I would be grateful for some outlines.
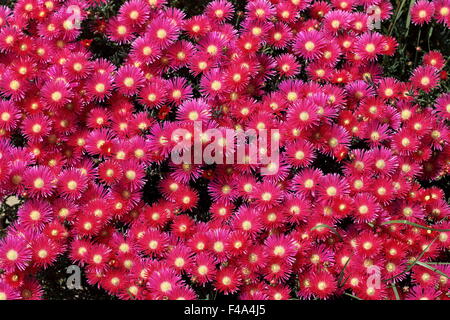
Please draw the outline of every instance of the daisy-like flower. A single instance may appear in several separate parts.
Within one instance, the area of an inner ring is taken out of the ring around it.
[[[389,99],[396,98],[396,97],[399,93],[399,85],[397,80],[393,78],[383,78],[379,83],[378,89],[377,91],[380,95],[381,97],[385,99]]]
[[[398,160],[396,156],[394,156],[390,150],[383,147],[376,149],[372,149],[370,152],[370,160],[372,164],[373,162],[373,167],[372,167],[375,171],[377,173],[388,176],[392,175],[398,165]]]
[[[220,23],[222,23],[231,18],[233,14],[234,9],[231,3],[227,1],[223,0],[217,0],[210,2],[205,9],[205,14],[211,19],[216,21]]]
[[[19,293],[16,288],[15,288],[11,286],[5,281],[1,281],[0,284],[0,300],[18,300],[20,297]]]
[[[48,203],[44,201],[34,200],[29,200],[18,210],[18,214],[20,223],[26,230],[31,230],[42,231],[46,223],[52,220],[53,213],[52,209]]]
[[[92,214],[84,213],[86,214],[79,215],[76,220],[74,224],[74,228],[77,234],[81,236],[91,236],[95,235],[99,232],[101,227],[101,223],[100,219],[95,216],[95,215],[91,213]]]
[[[210,110],[210,106],[202,99],[197,99],[195,100],[190,100],[185,102],[178,108],[177,117],[180,121],[208,121],[211,117]]]
[[[173,223],[171,226],[171,230],[175,236],[180,237],[178,238],[186,239],[190,238],[195,231],[194,226],[194,221],[187,215],[178,215],[173,218]]]
[[[237,269],[231,267],[227,267],[218,271],[216,275],[216,279],[215,286],[219,292],[226,294],[231,294],[239,290],[239,286],[241,285],[241,276]]]
[[[4,73],[0,79],[0,93],[8,97],[14,101],[18,101],[22,100],[25,96],[25,92],[27,91],[28,84],[25,79],[24,79],[12,71],[9,70]]]
[[[138,240],[138,243],[147,254],[154,256],[158,256],[167,250],[168,242],[167,235],[156,230],[148,230],[141,239]]]
[[[202,79],[201,84],[201,86],[202,90],[206,96],[215,97],[219,96],[219,95],[223,94],[226,88],[225,85],[224,76],[219,70],[215,69],[214,69],[206,73]]]
[[[239,208],[239,210],[234,216],[231,222],[235,230],[240,230],[246,234],[251,236],[255,236],[259,232],[260,232],[262,227],[260,219],[258,216],[257,211],[249,207],[244,206],[244,207]]]
[[[91,77],[86,81],[84,89],[86,90],[86,96],[88,100],[92,100],[96,101],[101,102],[108,98],[111,95],[113,79],[110,75],[106,73],[101,74],[97,73]]]
[[[149,16],[150,11],[148,5],[142,0],[132,0],[127,2],[122,6],[119,11],[119,19],[121,19],[128,24],[134,26],[140,26],[144,24],[147,20]]]
[[[323,299],[327,299],[333,294],[336,289],[337,285],[336,281],[332,274],[328,272],[324,271],[320,271],[312,274],[310,280],[309,289],[313,295],[319,298]]]
[[[41,100],[44,105],[50,110],[55,110],[60,108],[69,103],[71,98],[73,94],[70,89],[69,84],[63,81],[57,80],[55,81],[49,81],[42,87],[41,92]]]
[[[13,50],[19,41],[21,39],[22,35],[18,28],[16,28],[12,26],[6,26],[1,28],[0,35],[0,49],[3,51],[9,52]]]
[[[172,24],[178,27],[182,27],[183,22],[186,18],[186,14],[180,9],[171,7],[172,8],[166,8],[164,11],[164,15],[169,19]],[[150,0],[152,1],[154,0]]]
[[[19,289],[20,295],[22,300],[41,300],[43,295],[43,289],[39,283],[36,279],[30,278],[31,279],[26,279]]]
[[[277,59],[277,69],[280,74],[284,76],[289,77],[293,76],[297,73],[299,69],[299,65],[296,60],[294,56],[290,54],[286,54],[279,56]]]
[[[317,195],[317,199],[321,201],[327,201],[335,199],[343,196],[348,194],[348,184],[346,179],[336,174],[329,174],[320,178],[316,189]]]
[[[423,287],[419,285],[418,286],[414,286],[404,299],[407,300],[437,300],[438,298],[441,294],[441,292],[433,288],[427,287]]]
[[[194,290],[187,286],[183,286],[181,287],[177,287],[173,290],[170,293],[168,297],[169,300],[196,300],[197,296]]]
[[[265,240],[264,244],[266,248],[267,253],[270,258],[279,259],[291,264],[294,260],[294,256],[297,252],[293,239],[289,236],[270,236]]]
[[[89,111],[86,122],[87,126],[94,129],[100,129],[100,128],[109,126],[110,122],[111,116],[108,110],[103,108],[97,107],[95,107]]]
[[[393,181],[388,178],[386,178],[381,179],[376,179],[372,181],[372,186],[371,184],[372,191],[373,193],[380,203],[385,204],[386,204],[393,200],[395,196],[394,193],[394,185]]]
[[[132,66],[124,66],[118,70],[115,79],[115,85],[119,92],[127,96],[131,96],[132,95],[137,94],[142,87],[144,82],[144,78],[141,70],[136,67]]]
[[[30,196],[41,197],[49,197],[53,193],[55,178],[47,166],[34,166],[26,169],[24,173],[23,178],[24,184]]]
[[[447,0],[437,0],[439,1],[434,1],[435,8],[435,12],[434,17],[435,18],[437,22],[445,24],[447,27],[450,26],[450,2]]]
[[[355,50],[359,56],[363,59],[368,60],[375,60],[379,54],[383,53],[384,40],[381,34],[374,32],[366,32],[357,38],[355,45]]]
[[[108,24],[106,32],[108,36],[111,41],[115,41],[121,43],[126,43],[132,41],[134,38],[133,32],[134,30],[132,26],[127,22],[122,19],[117,17],[111,18],[108,22]]]
[[[194,256],[194,262],[190,269],[189,273],[192,275],[196,282],[202,285],[209,282],[214,278],[217,271],[215,264],[215,259],[210,255],[203,253]]]
[[[346,30],[349,26],[351,21],[351,16],[349,12],[342,10],[332,10],[325,14],[323,22],[325,30],[332,34],[336,34],[340,31]]]
[[[370,194],[366,193],[360,193],[355,196],[354,201],[354,209],[355,207],[354,215],[356,222],[370,222],[374,220],[378,215],[380,209],[378,204],[376,198]]]
[[[81,171],[77,169],[70,169],[65,171],[64,171],[59,175],[57,184],[59,191],[62,195],[71,199],[76,199],[80,197],[87,187],[87,179],[86,175],[83,175]]]
[[[422,207],[418,204],[413,202],[406,201],[402,201],[396,205],[399,215],[404,219],[410,221],[418,221],[424,217],[424,211]]]
[[[134,60],[145,63],[151,63],[157,60],[161,55],[161,49],[153,42],[149,36],[145,36],[147,37],[142,37],[135,40],[132,45],[132,51],[131,55],[136,59]]]
[[[151,83],[146,83],[142,89],[139,94],[139,98],[141,103],[150,108],[158,107],[163,104],[166,100],[167,90],[166,86],[167,84],[163,79],[157,78],[153,78]]]
[[[287,146],[286,150],[287,156],[287,161],[294,166],[299,167],[304,167],[309,165],[315,158],[314,148],[312,144],[306,140],[300,140],[292,144]]]
[[[313,126],[319,122],[319,116],[318,112],[319,110],[318,106],[309,100],[302,100],[292,106],[288,111],[288,121],[296,128],[300,130],[305,130],[309,129]]]
[[[107,267],[109,260],[111,256],[111,252],[110,248],[105,245],[101,244],[94,244],[96,245],[91,245],[87,253],[87,259],[86,261],[88,265],[93,269],[90,270],[95,270],[98,272],[104,271]]]
[[[179,105],[185,100],[189,98],[192,94],[192,89],[191,87],[184,78],[178,77],[176,77],[172,79],[167,83],[167,97],[168,101],[173,103],[177,105]]]
[[[302,170],[299,174],[292,179],[292,189],[300,194],[309,195],[315,191],[319,180],[323,175],[322,171],[319,169],[307,168]]]
[[[0,9],[0,26],[3,27],[9,22],[11,13],[12,13],[11,9],[5,6],[1,6]]]
[[[423,25],[425,23],[429,23],[431,20],[434,14],[435,10],[434,3],[426,0],[418,0],[411,8],[411,21],[415,24],[419,25]]]
[[[5,100],[1,100],[0,103],[0,129],[7,131],[9,131],[16,128],[17,125],[20,118],[20,112],[16,105],[11,101]]]
[[[179,31],[178,27],[174,25],[167,19],[163,17],[159,17],[151,21],[152,22],[148,25],[146,34],[152,42],[156,43],[161,49],[167,48],[171,44],[176,40]]]
[[[402,155],[407,155],[412,153],[416,151],[419,147],[419,142],[415,133],[411,130],[406,129],[402,129],[393,136],[393,144],[395,149]]]
[[[28,245],[27,241],[21,238],[8,236],[0,240],[0,264],[1,268],[9,272],[13,271],[16,269],[21,270],[25,270],[29,263],[31,262],[32,252]]]
[[[197,52],[194,46],[190,42],[183,40],[181,40],[176,42],[167,49],[167,54],[170,61],[171,68],[180,68],[187,65],[193,58],[196,52]]]
[[[303,31],[297,34],[294,45],[293,44],[294,52],[296,53],[303,57],[303,58],[312,60],[318,58],[323,54],[323,50],[326,45],[325,36],[321,32],[313,30],[315,31]]]
[[[85,79],[90,73],[92,69],[92,63],[88,60],[89,56],[84,53],[75,53],[70,55],[64,65],[65,70],[68,74],[70,78],[78,80],[81,79]]]
[[[423,61],[424,65],[428,65],[436,68],[439,70],[440,70],[444,67],[445,63],[445,61],[443,55],[438,51],[428,51],[423,57]]]
[[[214,257],[218,262],[223,262],[227,260],[230,254],[229,250],[228,250],[230,231],[226,229],[220,228],[208,231],[208,236],[209,250]]]
[[[85,139],[84,142],[84,147],[89,154],[94,154],[111,155],[113,146],[112,142],[114,137],[112,132],[110,130],[101,128],[103,129],[99,129],[91,131]]]
[[[428,92],[439,84],[438,70],[434,67],[430,66],[418,66],[413,72],[410,79],[412,85],[426,92]]]
[[[236,199],[237,195],[237,193],[233,190],[231,181],[227,181],[222,179],[218,179],[210,182],[208,186],[208,191],[211,195],[213,201],[222,200],[228,203],[229,203]]]
[[[450,94],[444,94],[437,98],[436,100],[436,105],[435,103],[436,110],[442,117],[448,120],[449,118],[450,120]]]
[[[157,297],[161,299],[164,297],[166,297],[182,284],[181,277],[176,274],[173,270],[168,268],[161,269],[163,270],[153,272],[150,276],[148,281],[148,285],[151,291],[155,293]]]
[[[130,160],[123,163],[122,164],[123,175],[122,182],[127,185],[128,185],[134,190],[138,189],[143,186],[145,174],[143,166],[136,161],[134,160]]]
[[[176,247],[168,254],[167,259],[170,265],[174,267],[175,269],[179,271],[183,271],[191,268],[191,266],[193,262],[192,251],[187,247],[183,246],[179,246],[177,247]]]
[[[290,265],[285,262],[284,260],[276,259],[271,259],[268,263],[266,267],[262,272],[264,273],[264,278],[271,283],[283,283],[289,278],[291,271]]]
[[[270,29],[268,33],[268,37],[267,42],[271,45],[276,48],[283,48],[287,46],[291,42],[293,38],[292,31],[286,25],[282,23],[277,23],[279,24],[274,24],[273,28]]]
[[[383,142],[390,138],[389,133],[389,126],[385,124],[380,124],[376,121],[372,121],[374,122],[369,122],[364,130],[364,136],[368,141],[370,147],[374,147],[381,146]]]
[[[122,271],[116,270],[110,270],[112,271],[107,271],[104,277],[101,281],[101,284],[103,288],[111,294],[118,294],[124,287],[126,282],[126,278]]]
[[[44,236],[39,236],[36,240],[32,241],[31,245],[32,251],[32,259],[35,265],[40,267],[41,266],[45,268],[54,263],[57,257],[60,252],[58,245],[48,238]]]
[[[283,199],[283,192],[279,188],[279,187],[269,182],[262,182],[256,186],[254,193],[253,192],[254,203],[257,208],[267,209],[276,205]]]
[[[52,209],[55,215],[58,219],[68,221],[72,221],[79,208],[78,207],[75,203],[69,200],[62,199],[58,199],[52,203]]]
[[[246,11],[248,12],[249,16],[249,18],[256,20],[263,21],[268,20],[273,17],[275,13],[275,9],[269,1],[263,0],[253,0],[248,3],[246,7]]]

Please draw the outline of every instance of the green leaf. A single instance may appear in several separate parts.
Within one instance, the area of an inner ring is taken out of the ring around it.
[[[345,281],[342,281],[344,276],[345,271],[352,257],[351,255],[348,260],[347,260],[340,273],[338,279],[338,287],[341,287]]]
[[[361,298],[360,298],[355,295],[350,294],[346,292],[344,292],[344,295],[346,295],[353,298],[357,300],[365,300]]]
[[[403,6],[405,5],[406,0],[402,0],[402,1],[396,12],[395,18],[394,19],[389,28],[388,35],[391,35],[395,25],[398,19],[402,13]]]
[[[425,226],[415,223],[405,220],[390,220],[392,221],[388,221],[381,223],[381,225],[396,224],[405,224],[410,225],[415,227],[432,231],[443,232],[449,232],[450,230],[450,229],[438,229],[430,227]]]
[[[436,241],[439,236],[436,236],[423,250],[414,260],[404,271],[388,279],[384,280],[384,282],[387,282],[399,276],[408,272],[412,269],[414,265],[418,263],[420,259],[424,256],[425,253],[432,244]]]
[[[406,29],[407,29],[405,37],[409,36],[408,35],[411,21],[411,9],[415,2],[415,0],[411,0],[410,3],[409,9],[408,10],[408,14],[406,22]]]
[[[394,294],[396,298],[396,300],[401,300],[396,286],[394,284],[392,287]]]
[[[419,261],[417,261],[416,264],[426,268],[435,272],[442,276],[446,277],[446,278],[450,279],[450,276],[435,268],[431,266],[427,263]]]
[[[330,230],[336,235],[337,235],[340,240],[343,241],[343,240],[342,236],[338,233],[336,229],[326,224],[320,224],[310,229],[312,230],[309,231],[313,231],[320,228],[326,228]]]

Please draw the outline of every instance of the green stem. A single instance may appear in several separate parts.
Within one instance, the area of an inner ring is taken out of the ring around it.
[[[415,51],[414,66],[416,66],[417,59],[418,55],[418,50],[420,42],[420,40],[422,29],[420,28],[418,33],[418,37],[417,38]]]
[[[310,229],[312,230],[309,231],[313,231],[320,228],[326,228],[332,231],[340,240],[340,241],[344,241],[343,240],[342,236],[338,233],[336,229],[326,224],[320,224]]]
[[[419,228],[432,231],[441,232],[449,232],[450,230],[450,229],[441,229],[433,228],[425,226],[415,223],[405,220],[390,220],[392,221],[388,221],[381,223],[381,225],[396,224],[405,224],[413,226]]]
[[[411,9],[415,2],[415,0],[411,0],[410,3],[408,11],[408,14],[406,22],[406,27],[407,29],[405,35],[405,39],[406,39],[409,33],[411,20]]]
[[[345,293],[343,294],[353,298],[357,300],[363,300],[363,299],[356,296],[348,293],[347,292],[343,292]]]
[[[392,287],[394,294],[396,298],[396,300],[401,300],[396,286],[394,284]]]
[[[450,276],[435,268],[424,262],[418,261],[417,260],[416,264],[426,268],[435,272],[442,276],[446,277],[446,278],[450,279]]]
[[[403,6],[405,5],[406,1],[407,0],[402,0],[402,1],[396,12],[396,13],[395,17],[388,30],[388,35],[390,36],[392,33],[393,29],[396,24],[396,23],[402,12]]]
[[[384,280],[384,282],[387,282],[396,278],[399,276],[404,274],[410,271],[419,261],[424,255],[428,249],[434,242],[438,239],[439,235],[432,240],[420,254],[419,256],[415,258],[413,262],[411,262],[409,266],[402,272],[388,279]]]

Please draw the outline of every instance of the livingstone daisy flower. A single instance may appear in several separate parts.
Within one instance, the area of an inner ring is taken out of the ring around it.
[[[434,4],[435,3],[424,0],[418,0],[411,8],[411,18],[413,23],[420,25],[430,22],[430,21],[434,14],[435,10]]]
[[[26,240],[19,238],[14,238],[10,236],[5,238],[1,240],[0,253],[0,264],[4,270],[9,271],[13,271],[16,269],[21,270],[25,270],[27,266],[31,261],[32,251],[28,246]]]
[[[423,91],[428,92],[433,88],[437,86],[439,82],[438,71],[435,67],[427,66],[420,66],[415,69],[410,79],[413,84]]]

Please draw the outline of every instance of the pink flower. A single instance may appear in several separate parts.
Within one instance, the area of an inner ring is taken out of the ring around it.
[[[411,11],[411,16],[412,22],[416,24],[421,25],[425,23],[429,23],[434,14],[435,10],[434,2],[430,2],[426,0],[419,0],[412,6]]]
[[[31,249],[27,246],[27,241],[22,238],[14,237],[10,236],[5,238],[0,241],[0,264],[3,269],[9,272],[16,269],[21,270],[25,270],[27,266],[31,261],[31,257],[32,253]]]

